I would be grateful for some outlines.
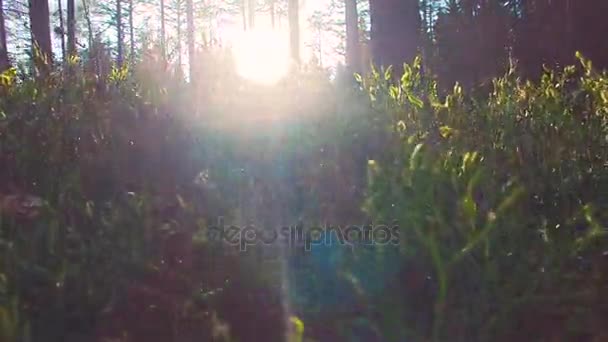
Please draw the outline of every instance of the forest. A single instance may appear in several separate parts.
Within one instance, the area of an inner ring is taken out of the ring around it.
[[[0,342],[279,342],[608,341],[608,233],[608,45],[607,0],[0,0]]]

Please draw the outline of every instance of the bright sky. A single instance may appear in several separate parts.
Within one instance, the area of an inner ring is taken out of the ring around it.
[[[278,26],[272,32],[270,16],[266,13],[256,13],[254,32],[244,33],[242,29],[242,17],[238,14],[223,18],[219,17],[212,20],[212,25],[216,26],[214,34],[216,38],[220,38],[224,45],[231,45],[234,49],[238,66],[244,76],[263,82],[269,82],[276,79],[288,68],[289,60],[289,43],[288,20],[285,16],[276,20]],[[300,29],[301,57],[303,61],[309,61],[314,52],[310,45],[317,40],[317,34],[309,26],[309,17],[316,11],[326,9],[331,0],[300,0]],[[139,5],[138,15],[134,18],[136,27],[148,27],[154,35],[158,37],[160,26],[159,20],[160,12],[158,5],[159,0],[155,0],[148,3]],[[330,33],[321,34],[321,42],[324,51],[323,62],[324,66],[334,65],[341,60],[339,56],[331,53],[329,47],[332,43],[332,37]],[[104,33],[111,42],[115,37],[115,30],[111,28]],[[50,12],[56,12],[57,1],[50,1]],[[174,30],[169,24],[166,29],[169,37],[175,34]],[[196,33],[198,37],[209,28],[197,27],[200,31]],[[59,41],[54,39],[54,51],[59,51]],[[95,20],[94,26],[99,30],[101,23]],[[62,0],[64,12],[67,6],[66,0]],[[222,1],[220,0],[206,0],[210,1]],[[150,17],[150,21],[145,20]]]
[[[287,18],[281,18],[279,27],[272,31],[270,15],[263,13],[257,13],[255,20],[255,30],[248,32],[243,32],[241,18],[232,16],[218,23],[219,35],[225,45],[233,46],[238,72],[245,77],[263,83],[274,83],[289,69],[289,35]],[[317,39],[316,34],[309,26],[308,19],[314,11],[324,9],[328,4],[329,0],[305,0],[301,2],[300,15],[300,31],[301,57],[303,61],[308,61],[314,54],[313,49],[309,47],[312,42]],[[339,60],[339,55],[332,58],[324,57],[325,65],[336,64]],[[322,44],[330,45],[328,34],[321,36]]]
[[[300,30],[303,53],[305,53],[305,45],[311,41],[314,37],[314,32],[311,31],[308,24],[308,18],[317,10],[324,10],[328,5],[330,0],[300,0]],[[225,25],[222,26],[222,34],[226,40],[228,40],[242,32],[242,23],[240,17],[227,18],[221,22]],[[271,23],[270,16],[265,13],[256,13],[255,24],[256,29],[264,31],[271,29]],[[287,18],[282,18],[279,23],[281,25],[276,30],[283,35],[287,35],[288,25]]]

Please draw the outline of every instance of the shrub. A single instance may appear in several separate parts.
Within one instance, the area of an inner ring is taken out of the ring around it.
[[[397,220],[402,230],[402,254],[405,259],[404,273],[378,302],[385,331],[399,331],[399,324],[404,324],[410,337],[420,341],[431,339],[457,341],[488,340],[540,340],[555,336],[578,340],[604,332],[599,322],[606,319],[603,295],[607,262],[605,258],[608,193],[608,75],[596,73],[585,59],[581,58],[582,68],[568,67],[558,73],[547,70],[539,84],[521,81],[513,70],[496,80],[488,97],[469,98],[457,84],[453,92],[444,97],[438,95],[435,81],[421,74],[420,61],[405,67],[405,73],[398,82],[390,82],[390,77],[377,73],[362,82],[372,97],[374,105],[384,115],[392,141],[381,155],[369,164],[370,184],[366,206],[368,213],[376,220]],[[423,286],[413,286],[415,279],[422,279]],[[402,340],[403,336],[395,335],[392,340]]]

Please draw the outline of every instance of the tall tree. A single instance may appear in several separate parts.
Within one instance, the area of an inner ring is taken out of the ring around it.
[[[324,37],[323,32],[327,31],[326,14],[328,13],[317,10],[312,13],[312,15],[308,19],[309,23],[309,27],[313,30],[314,34],[314,40],[310,46],[317,57],[317,62],[320,67],[323,67],[323,55],[324,51],[323,38]]]
[[[240,0],[239,3],[240,6],[242,19],[243,31],[246,31],[248,26],[247,9],[247,8],[246,4],[247,0]]]
[[[269,8],[271,24],[271,27],[274,31],[276,24],[276,19],[275,17],[276,13],[275,4],[275,0],[268,0],[269,2]]]
[[[426,27],[430,38],[426,40],[425,49],[432,45],[429,54],[435,57],[434,69],[448,88],[456,81],[468,85],[478,85],[503,72],[510,56],[514,57],[518,63],[518,69],[526,78],[536,78],[541,74],[543,65],[554,67],[576,63],[574,56],[576,51],[580,51],[601,69],[608,67],[608,52],[603,43],[604,32],[608,32],[608,22],[603,17],[608,10],[608,1],[598,0],[577,1],[573,0],[449,0],[444,3],[448,9],[437,14],[438,0],[424,0],[429,10]]]
[[[123,36],[122,13],[122,5],[121,0],[116,0],[116,18],[117,40],[117,63],[120,67],[123,62]]]
[[[129,20],[130,50],[130,63],[132,64],[134,63],[135,55],[135,46],[134,25],[134,7],[133,0],[129,0]]]
[[[193,0],[186,0],[186,5],[187,27],[187,45],[188,53],[189,73],[190,81],[193,82],[194,80],[194,72],[195,68],[194,66],[195,62],[194,61],[195,55],[194,34],[195,30],[194,26],[193,7]]]
[[[299,64],[300,62],[300,38],[299,15],[299,4],[298,0],[288,0],[288,18],[289,22],[290,42],[290,54],[291,58],[294,63]]]
[[[88,44],[89,50],[93,45],[94,37],[93,28],[91,18],[90,8],[88,0],[82,0],[82,4],[83,8],[84,16],[86,22],[87,28]]]
[[[405,62],[411,62],[416,55],[419,46],[420,30],[420,20],[418,0],[370,0],[371,42],[373,63],[377,65],[392,65],[397,69]]]
[[[251,30],[254,29],[255,25],[256,4],[256,0],[247,0],[247,13],[249,29]]]
[[[345,0],[345,11],[346,33],[346,63],[351,72],[360,72],[361,68],[360,53],[359,30],[359,21],[357,7],[357,0]]]
[[[591,59],[596,67],[601,68],[608,68],[608,50],[605,43],[605,36],[608,31],[608,20],[606,20],[606,13],[608,13],[608,1],[600,0],[583,1],[569,0],[566,4],[566,12],[573,14],[566,27],[570,29],[568,33],[571,38],[571,49],[581,51],[586,57]]]
[[[422,16],[421,21],[421,28],[427,39],[431,42],[434,40],[434,26],[436,22],[437,16],[439,13],[449,1],[443,0],[421,0],[419,4],[420,4],[420,12]]]
[[[440,83],[449,90],[456,81],[467,87],[477,86],[481,84],[488,84],[493,77],[503,73],[508,64],[508,48],[511,43],[508,10],[496,0],[491,1],[477,0],[465,0],[460,5],[453,3],[447,12],[440,14],[437,20],[435,31],[436,38],[435,71],[440,75]]]
[[[608,29],[608,23],[605,19],[605,14],[608,10],[608,2],[601,0],[576,1],[572,0],[519,0],[513,16],[516,16],[514,54],[527,77],[534,77],[540,73],[543,64],[550,65],[563,65],[575,63],[574,56],[577,49],[593,61],[595,66],[602,68],[608,67],[608,53],[605,47],[604,36]]]
[[[6,37],[7,37],[4,17],[4,13],[3,0],[0,0],[0,72],[6,70],[10,65],[7,48],[7,44]]]
[[[165,14],[165,2],[164,0],[160,0],[160,12],[161,30],[160,34],[161,54],[162,60],[166,60],[166,32],[165,25],[166,21]]]
[[[34,50],[35,64],[38,69],[38,72],[44,74],[47,70],[48,65],[52,60],[52,47],[50,29],[50,17],[48,0],[29,0],[29,13],[31,32],[31,36]]]
[[[182,0],[178,0],[175,2],[176,18],[176,31],[177,39],[176,46],[178,62],[178,67],[181,73],[182,63],[182,9],[183,11],[182,4]]]
[[[76,27],[75,4],[75,0],[67,0],[67,53],[70,57],[76,55]]]
[[[63,11],[62,0],[57,0],[57,11],[59,22],[59,28],[55,32],[59,34],[60,38],[62,56],[62,60],[64,60],[65,62],[66,56],[65,35],[65,27],[64,22]]]

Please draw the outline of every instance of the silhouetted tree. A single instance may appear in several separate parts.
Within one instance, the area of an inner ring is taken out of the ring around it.
[[[608,2],[599,0],[582,1],[562,0],[519,0],[514,14],[518,18],[515,29],[516,35],[516,41],[514,45],[514,53],[526,75],[533,76],[539,73],[543,64],[550,66],[571,64],[575,62],[574,57],[576,51],[580,51],[594,62],[595,66],[602,68],[608,67],[608,53],[604,43],[604,35],[608,28],[608,24],[604,17],[608,10]]]
[[[449,88],[457,81],[466,86],[472,86],[482,83],[503,72],[508,63],[508,50],[511,43],[509,37],[509,15],[506,9],[496,1],[483,1],[473,4],[472,0],[461,1],[460,7],[453,1],[446,12],[439,14],[435,28],[436,57],[434,66],[442,84]]]
[[[194,45],[194,31],[195,31],[193,15],[193,0],[186,0],[186,5],[187,27],[187,41],[188,55],[189,71],[190,81],[193,82],[194,70],[195,70],[194,65],[195,46]]]
[[[595,67],[602,69],[608,67],[608,50],[604,46],[603,39],[604,32],[608,32],[608,23],[603,17],[608,10],[608,2],[599,0],[582,1],[564,0],[448,0],[444,9],[436,16],[432,13],[437,9],[437,4],[430,0],[422,0],[422,10],[427,41],[424,45],[425,55],[434,56],[433,65],[443,83],[450,87],[456,80],[466,85],[478,85],[503,72],[508,63],[508,57],[514,57],[522,74],[528,78],[536,78],[541,74],[543,65],[551,67],[568,65],[575,63],[575,52],[580,51],[593,61]]]
[[[66,58],[65,34],[65,28],[64,21],[62,4],[62,0],[57,0],[57,13],[59,21],[59,27],[57,28],[56,29],[55,33],[59,35],[60,39],[61,47],[62,59],[65,60]]]
[[[52,61],[52,47],[50,29],[50,17],[48,0],[29,0],[29,14],[31,30],[31,34],[34,50],[34,60],[39,73],[44,74],[47,72],[48,66]]]
[[[176,51],[178,62],[178,67],[181,73],[182,63],[182,24],[183,0],[176,0],[174,3],[174,7],[176,18],[175,24],[176,32]]]
[[[88,0],[82,0],[82,3],[85,21],[86,21],[87,29],[88,42],[88,46],[90,49],[93,45],[94,37],[93,26],[92,28],[91,13],[90,8]]]
[[[420,34],[420,20],[418,0],[370,0],[371,39],[373,63],[377,65],[392,65],[397,68],[405,62],[411,61],[416,55],[418,51]]]
[[[160,13],[161,19],[160,17],[161,25],[160,39],[161,51],[161,55],[163,60],[167,59],[166,58],[166,34],[165,23],[166,19],[165,18],[165,4],[164,0],[160,0]]]
[[[123,58],[123,36],[122,13],[122,7],[121,0],[116,0],[116,20],[117,38],[116,36],[117,42],[117,64],[122,66]]]
[[[72,56],[76,55],[76,27],[75,4],[75,0],[67,0],[67,52],[68,56]]]
[[[352,72],[359,72],[361,68],[359,33],[359,24],[357,6],[357,0],[345,0],[345,11],[346,33],[346,63]]]
[[[129,0],[129,33],[130,39],[129,37],[130,43],[130,61],[132,65],[134,63],[135,55],[135,46],[134,25],[134,5],[133,0]]]
[[[3,0],[0,0],[0,73],[8,68],[10,64],[8,56],[8,52],[6,38],[7,37],[5,24],[4,13]]]

